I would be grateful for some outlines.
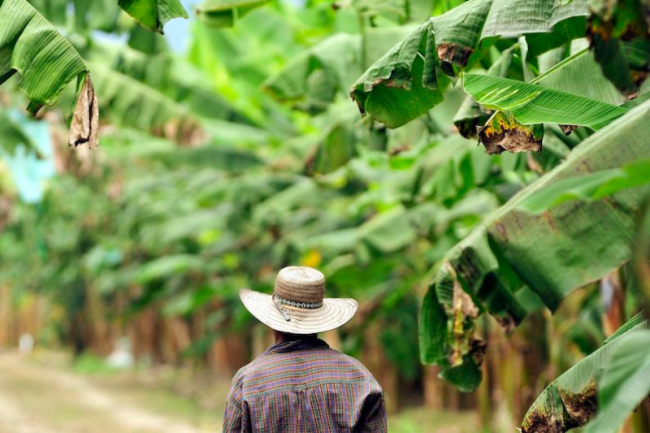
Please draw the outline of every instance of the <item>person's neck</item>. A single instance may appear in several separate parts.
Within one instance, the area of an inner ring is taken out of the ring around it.
[[[289,341],[309,339],[314,339],[318,337],[318,334],[314,334],[302,335],[283,333],[278,331],[274,331],[275,343],[278,344]]]

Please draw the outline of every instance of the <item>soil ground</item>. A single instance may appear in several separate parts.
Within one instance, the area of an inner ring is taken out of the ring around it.
[[[190,398],[178,389],[178,378],[173,379],[177,389],[170,386],[164,375],[153,375],[147,372],[110,373],[105,371],[85,372],[71,368],[69,363],[51,355],[37,356],[26,359],[13,352],[0,352],[0,433],[149,433],[153,432],[172,433],[221,432],[221,417],[227,384],[211,387],[207,397],[202,399]],[[476,431],[475,416],[470,414],[433,413],[423,408],[407,410],[389,418],[390,432],[429,433],[462,433]]]

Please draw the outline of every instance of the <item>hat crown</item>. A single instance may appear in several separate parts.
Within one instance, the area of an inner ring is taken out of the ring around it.
[[[282,269],[277,275],[274,288],[274,294],[283,299],[300,303],[319,303],[323,301],[325,289],[325,276],[319,271],[310,267],[296,266],[290,266]]]

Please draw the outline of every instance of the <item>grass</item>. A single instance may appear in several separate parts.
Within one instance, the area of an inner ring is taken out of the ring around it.
[[[472,412],[436,412],[424,407],[406,409],[388,418],[389,430],[392,433],[475,433],[480,431],[476,414]]]

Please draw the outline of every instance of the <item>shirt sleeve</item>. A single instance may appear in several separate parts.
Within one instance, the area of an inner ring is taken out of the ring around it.
[[[387,424],[385,401],[383,393],[380,388],[378,392],[374,392],[367,397],[364,404],[363,415],[364,421],[360,431],[365,432],[377,432],[384,433],[388,431]]]
[[[223,424],[223,433],[246,433],[251,431],[249,420],[248,406],[243,399],[241,382],[239,372],[233,380],[233,382],[228,396],[224,413]]]

